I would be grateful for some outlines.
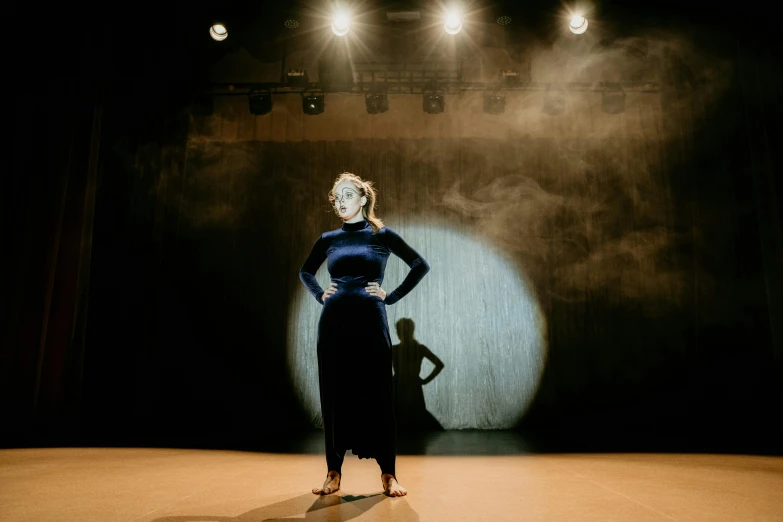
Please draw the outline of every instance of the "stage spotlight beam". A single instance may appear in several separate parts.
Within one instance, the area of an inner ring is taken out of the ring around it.
[[[215,22],[210,28],[209,32],[213,40],[218,41],[222,41],[226,39],[228,35],[227,29],[224,24],[219,22]]]
[[[389,326],[404,318],[415,318],[416,332],[427,332],[428,337],[452,340],[436,348],[447,369],[461,368],[461,371],[444,371],[429,386],[419,387],[425,396],[428,412],[446,429],[473,427],[505,429],[514,427],[533,404],[547,359],[546,317],[536,298],[536,290],[514,257],[484,234],[467,233],[463,228],[442,227],[434,220],[420,219],[412,220],[406,215],[388,213],[388,223],[412,244],[422,244],[424,256],[434,259],[451,259],[438,270],[431,271],[430,287],[439,290],[410,294],[393,306],[387,307]],[[288,299],[286,338],[288,345],[287,358],[292,387],[314,426],[320,426],[322,420],[319,393],[315,334],[313,326],[318,322],[321,308],[302,284]],[[410,268],[399,258],[392,255],[388,261],[385,281],[390,285],[403,280]],[[325,289],[331,279],[325,262],[317,271],[317,280]],[[483,296],[481,306],[474,306],[466,296]],[[391,326],[392,343],[399,342],[394,336],[402,332]],[[480,386],[474,385],[489,373],[493,377]],[[442,302],[461,303],[462,307],[444,307]],[[482,357],[475,357],[475,346],[481,346]],[[459,279],[459,286],[449,283]]]
[[[461,16],[455,11],[450,11],[446,13],[444,20],[444,28],[447,33],[451,35],[456,35],[461,31],[462,27],[462,23]]]
[[[587,29],[588,25],[588,21],[583,15],[577,14],[572,17],[569,23],[569,30],[573,33],[579,35],[585,33]]]
[[[345,36],[349,32],[351,19],[349,13],[345,11],[339,11],[334,15],[331,27],[334,34],[338,36]]]

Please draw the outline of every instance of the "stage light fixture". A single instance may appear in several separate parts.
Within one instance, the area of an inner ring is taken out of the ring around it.
[[[306,88],[308,84],[308,78],[307,71],[302,69],[290,69],[287,73],[286,83],[288,87],[297,88]]]
[[[224,24],[219,22],[215,22],[210,28],[210,36],[216,41],[222,41],[226,39],[228,34],[227,33],[227,29]]]
[[[248,95],[249,107],[251,114],[258,115],[264,115],[270,113],[272,109],[271,93],[269,91],[257,89],[250,89]]]
[[[501,93],[485,93],[483,100],[483,108],[485,113],[492,114],[503,114],[505,107],[505,95]]]
[[[437,93],[432,93],[428,94],[423,94],[423,109],[426,113],[433,114],[438,114],[444,111],[445,106],[445,102],[443,94]]]
[[[518,86],[520,82],[520,78],[519,71],[511,69],[507,70],[501,70],[501,75],[504,86],[509,87],[513,87]]]
[[[335,35],[340,36],[344,36],[349,32],[350,28],[350,16],[347,12],[343,11],[339,11],[334,15],[331,27]]]
[[[365,97],[366,109],[369,114],[376,114],[386,112],[389,110],[387,94],[383,93],[367,93]]]
[[[543,111],[550,115],[560,115],[564,113],[565,109],[565,94],[560,91],[545,92]]]
[[[455,11],[450,11],[446,13],[444,24],[444,29],[448,34],[455,35],[461,31],[462,27],[462,23],[460,15]]]
[[[569,28],[572,33],[577,34],[583,34],[587,29],[588,25],[588,21],[581,15],[577,14],[572,17],[569,24]]]
[[[310,115],[316,115],[324,112],[325,104],[325,98],[323,93],[309,93],[302,95],[302,105],[304,113]]]
[[[506,15],[501,15],[503,16],[498,17],[496,21],[498,25],[504,26],[508,26],[511,25],[512,21],[511,17]]]
[[[625,108],[625,94],[620,87],[619,84],[606,84],[606,88],[602,93],[602,110],[608,114],[616,114],[624,112]]]

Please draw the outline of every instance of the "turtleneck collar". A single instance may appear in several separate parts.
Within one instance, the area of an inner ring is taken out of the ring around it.
[[[369,225],[369,223],[365,218],[363,220],[353,223],[344,222],[342,226],[342,231],[357,231],[362,229]]]

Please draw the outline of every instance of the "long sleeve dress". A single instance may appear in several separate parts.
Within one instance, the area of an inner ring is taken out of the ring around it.
[[[384,227],[375,235],[368,220],[353,223],[344,223],[342,228],[322,234],[316,242],[300,271],[300,278],[318,303],[323,305],[318,325],[317,350],[320,396],[327,452],[335,448],[349,449],[360,458],[372,458],[394,446],[395,428],[393,405],[391,346],[386,306],[396,303],[412,290],[430,269],[429,264],[392,229]],[[374,281],[382,285],[387,261],[392,252],[411,267],[403,282],[383,299],[364,290],[368,283]],[[314,275],[324,260],[337,291],[322,302],[323,291]]]

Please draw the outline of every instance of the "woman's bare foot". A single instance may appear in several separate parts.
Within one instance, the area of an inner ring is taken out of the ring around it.
[[[382,474],[382,482],[384,490],[384,494],[392,497],[403,496],[407,494],[407,490],[401,486],[393,475],[389,474]]]
[[[326,480],[321,488],[313,488],[312,491],[313,494],[326,495],[335,492],[339,490],[340,478],[341,480],[340,474],[334,471],[329,471]]]

